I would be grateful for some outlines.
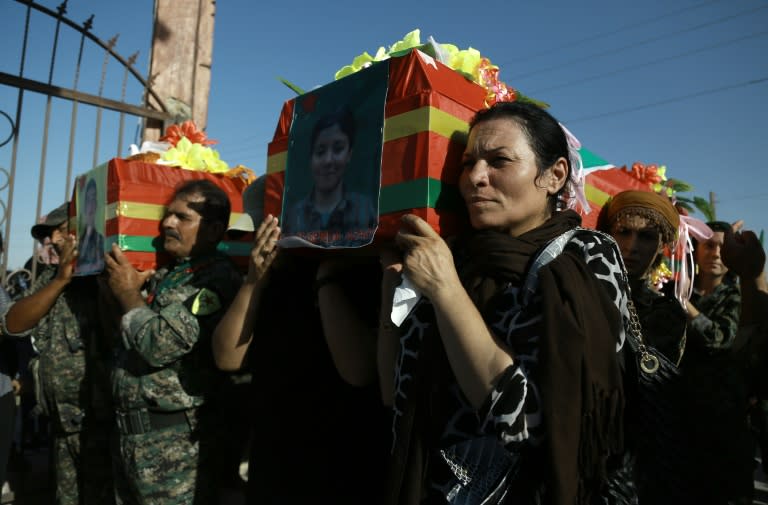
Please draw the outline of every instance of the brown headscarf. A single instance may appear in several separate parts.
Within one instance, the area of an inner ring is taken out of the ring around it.
[[[597,229],[609,233],[611,225],[618,219],[628,215],[641,215],[658,227],[662,234],[662,239],[665,244],[671,244],[675,239],[679,224],[679,214],[669,199],[656,193],[646,191],[628,190],[617,194],[605,204],[601,210],[597,223]]]

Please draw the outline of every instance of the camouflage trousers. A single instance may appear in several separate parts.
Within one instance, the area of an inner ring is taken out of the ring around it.
[[[191,432],[188,425],[178,425],[141,434],[121,434],[118,441],[120,460],[120,468],[115,470],[115,478],[118,505],[206,505],[215,503],[217,492],[215,482],[216,469],[213,464],[214,460],[212,453],[213,445],[208,437],[198,438],[198,431]]]
[[[109,432],[107,427],[97,429],[90,429],[75,433],[55,435],[53,439],[53,462],[56,505],[109,505],[115,503],[112,475],[112,465],[109,447]]]

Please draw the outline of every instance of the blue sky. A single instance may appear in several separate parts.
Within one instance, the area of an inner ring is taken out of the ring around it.
[[[418,27],[424,40],[430,34],[439,42],[450,42],[462,48],[473,46],[501,68],[500,79],[526,94],[551,104],[550,112],[568,126],[586,147],[619,166],[637,161],[667,165],[669,175],[693,184],[695,194],[706,198],[715,191],[718,218],[729,221],[744,218],[749,229],[768,229],[768,180],[762,148],[766,143],[768,104],[768,3],[762,0],[601,1],[491,2],[479,4],[449,0],[437,3],[394,1],[379,3],[339,1],[254,2],[245,0],[217,1],[208,132],[223,158],[232,165],[241,163],[261,174],[265,169],[267,144],[273,135],[282,103],[294,94],[277,79],[281,76],[308,90],[332,80],[334,72],[358,54],[391,44]],[[70,0],[68,16],[78,22],[95,13],[93,33],[105,40],[120,32],[117,49],[125,57],[139,50],[136,68],[147,74],[153,3],[148,0]],[[26,234],[35,213],[40,145],[39,137],[20,147],[14,210],[13,230],[9,266],[18,266],[32,250]],[[23,8],[13,0],[5,0],[0,8],[0,37],[8,55],[0,64],[1,71],[18,74],[18,50]],[[43,212],[62,201],[66,154],[51,148],[43,192]],[[31,45],[26,72],[39,80],[47,80],[50,42]],[[68,140],[68,107],[52,112],[56,143]],[[0,110],[13,114],[16,95],[0,85]],[[98,88],[98,63],[80,77],[82,87]],[[91,151],[76,154],[75,174],[86,170],[93,164]],[[44,110],[44,99],[26,92],[25,108]],[[10,167],[10,146],[0,147],[0,167]],[[28,121],[22,131],[39,130],[42,119]],[[120,86],[122,74],[109,75],[107,86]],[[103,147],[97,156],[101,162],[116,154]],[[83,117],[78,127],[85,135],[91,118]],[[61,44],[74,54],[74,39]],[[42,4],[54,10],[58,3],[40,0]],[[6,124],[0,124],[0,137],[7,135]],[[69,71],[63,63],[56,73]],[[136,122],[126,126],[132,133]]]

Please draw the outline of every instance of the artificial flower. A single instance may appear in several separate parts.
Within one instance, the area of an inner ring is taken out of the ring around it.
[[[179,124],[172,125],[166,129],[166,134],[158,140],[167,142],[174,146],[183,138],[188,138],[190,142],[205,145],[212,145],[217,143],[218,141],[207,139],[205,132],[198,130],[194,122],[189,120]]]
[[[182,137],[175,146],[162,154],[161,159],[167,164],[175,166],[179,166],[187,169],[204,171],[214,173],[222,173],[228,171],[229,167],[227,163],[220,159],[219,152],[199,143],[193,143],[186,137]]]
[[[395,42],[390,48],[389,52],[392,53],[408,50],[421,45],[420,38],[420,29],[416,29],[406,34],[402,40]]]
[[[230,169],[224,173],[227,177],[234,178],[240,178],[246,181],[247,184],[251,184],[253,182],[258,178],[253,171],[249,168],[242,165],[238,165],[235,167]]]
[[[378,61],[386,60],[393,55],[397,56],[409,50],[416,48],[428,54],[447,66],[460,73],[470,80],[484,87],[488,92],[485,104],[489,106],[496,102],[517,100],[530,102],[547,109],[548,104],[527,97],[503,82],[498,77],[499,67],[493,64],[476,49],[470,47],[466,49],[460,49],[454,44],[442,43],[438,44],[433,38],[429,36],[427,43],[422,44],[420,38],[420,29],[415,29],[407,34],[400,40],[391,45],[387,51],[381,46],[373,57],[367,51],[355,57],[351,64],[344,66],[335,73],[335,79],[337,80],[363,69]]]
[[[654,185],[659,183],[667,179],[663,176],[667,167],[663,167],[664,171],[659,175],[659,167],[654,164],[646,165],[639,162],[634,162],[630,170],[623,169],[631,175],[643,183],[648,184],[649,188],[653,188]]]
[[[661,290],[662,286],[667,282],[673,278],[673,273],[670,269],[667,263],[668,259],[665,257],[664,259],[654,271],[650,273],[649,279],[651,284],[657,291]]]

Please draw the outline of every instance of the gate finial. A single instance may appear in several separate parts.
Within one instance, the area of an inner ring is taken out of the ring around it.
[[[83,23],[83,29],[89,32],[93,25],[94,14],[90,14],[92,15]]]

